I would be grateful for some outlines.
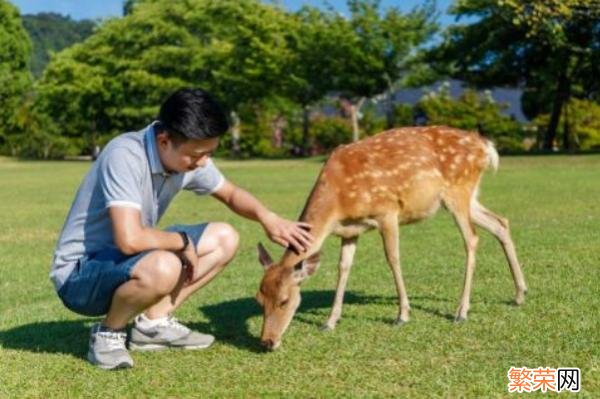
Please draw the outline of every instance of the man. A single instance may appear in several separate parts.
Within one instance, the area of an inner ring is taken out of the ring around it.
[[[214,278],[234,256],[238,246],[238,233],[229,224],[212,222],[195,225],[175,225],[163,231],[154,228],[176,193],[183,189],[202,195],[210,194],[241,216],[260,222],[270,239],[282,245],[305,251],[312,240],[308,225],[283,219],[270,211],[249,193],[226,180],[210,159],[219,142],[219,137],[229,129],[226,116],[216,101],[207,93],[199,89],[181,89],[169,97],[161,107],[158,120],[139,132],[123,134],[109,142],[81,184],[58,241],[50,276],[64,305],[77,313],[94,316],[105,315],[102,321],[92,326],[88,355],[89,362],[105,369],[132,367],[133,362],[126,348],[126,324],[135,316],[129,346],[133,350],[153,350],[167,348],[199,349],[210,346],[214,340],[212,336],[192,331],[172,317],[172,313],[196,291]]]

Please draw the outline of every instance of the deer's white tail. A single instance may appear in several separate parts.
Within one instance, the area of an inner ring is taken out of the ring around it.
[[[490,140],[484,139],[485,141],[485,150],[488,160],[488,166],[492,168],[496,172],[499,166],[499,156],[494,144]]]

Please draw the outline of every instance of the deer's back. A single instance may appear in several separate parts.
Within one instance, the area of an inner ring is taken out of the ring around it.
[[[324,167],[319,182],[324,190],[334,197],[341,218],[358,219],[386,213],[394,209],[399,213],[401,221],[408,223],[428,216],[436,210],[441,196],[445,190],[451,187],[476,185],[483,170],[488,164],[485,141],[478,134],[451,128],[431,126],[432,127],[412,127],[390,130],[349,145],[342,146],[335,150]]]

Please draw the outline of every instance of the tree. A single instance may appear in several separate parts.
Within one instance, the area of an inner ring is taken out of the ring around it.
[[[600,104],[592,101],[573,98],[564,106],[564,111],[561,125],[557,131],[567,138],[569,145],[568,149],[572,151],[577,149],[586,150],[596,150],[600,149]],[[540,128],[545,129],[550,122],[550,114],[546,113],[537,116],[533,122]]]
[[[358,115],[361,107],[366,99],[390,90],[401,78],[407,78],[408,66],[415,67],[413,56],[417,47],[427,41],[435,31],[436,27],[434,22],[435,12],[434,3],[429,1],[406,14],[401,13],[397,8],[391,7],[383,13],[380,8],[380,0],[349,0],[350,20],[338,16],[338,23],[346,29],[346,39],[339,43],[340,49],[344,55],[336,65],[339,76],[338,90],[351,101],[351,115],[354,141],[359,139]]]
[[[29,60],[31,48],[29,37],[24,29],[17,9],[7,1],[0,0],[0,145],[4,144],[13,127],[15,112],[18,108],[22,98],[31,85],[31,77],[29,71]]]
[[[96,25],[95,21],[87,20],[75,21],[69,17],[54,13],[41,13],[33,15],[23,15],[23,25],[32,40],[33,50],[31,64],[31,70],[34,76],[39,78],[50,59],[51,54],[59,51],[83,40],[91,35]]]
[[[327,12],[311,7],[304,7],[293,16],[291,33],[288,37],[290,51],[292,56],[286,69],[287,77],[284,82],[284,95],[291,99],[301,107],[303,116],[302,121],[302,149],[303,155],[308,155],[310,146],[309,141],[310,108],[336,87],[336,64],[343,59],[340,44],[345,38],[346,32],[335,14],[331,11]]]
[[[417,111],[426,115],[428,124],[437,125],[445,125],[470,130],[478,131],[494,140],[499,150],[506,151],[523,150],[523,130],[518,122],[502,114],[502,110],[506,109],[506,105],[497,103],[492,97],[489,91],[479,94],[473,90],[465,90],[457,99],[451,98],[448,84],[442,84],[438,90],[427,93],[416,105]]]
[[[523,1],[507,0],[457,0],[450,12],[458,17],[466,16],[477,17],[477,21],[468,25],[453,25],[447,29],[444,42],[429,54],[437,61],[439,66],[452,76],[465,80],[479,87],[506,85],[518,85],[525,88],[524,101],[529,117],[548,110],[551,115],[542,146],[547,150],[552,149],[563,108],[571,97],[598,98],[600,86],[596,77],[600,75],[600,8],[595,0],[527,0]]]
[[[58,121],[66,133],[76,137],[86,131],[86,147],[93,147],[103,134],[112,135],[142,124],[157,114],[158,106],[167,95],[181,86],[201,86],[212,92],[234,111],[247,102],[268,97],[280,87],[288,55],[286,44],[287,23],[284,12],[279,8],[263,4],[256,0],[233,1],[187,0],[168,1],[154,0],[137,1],[134,11],[123,18],[110,20],[104,23],[85,41],[58,54],[48,66],[40,82],[40,100],[49,114]]]

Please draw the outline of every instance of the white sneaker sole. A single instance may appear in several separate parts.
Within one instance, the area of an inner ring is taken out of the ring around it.
[[[88,351],[87,358],[88,361],[93,365],[104,370],[112,370],[132,368],[134,363],[126,361],[123,361],[117,364],[110,365],[101,363],[97,360],[93,353]]]
[[[170,349],[183,350],[196,350],[205,349],[211,346],[213,342],[206,344],[191,346],[174,346],[166,344],[137,343],[131,342],[129,344],[129,349],[135,351],[158,351]]]

